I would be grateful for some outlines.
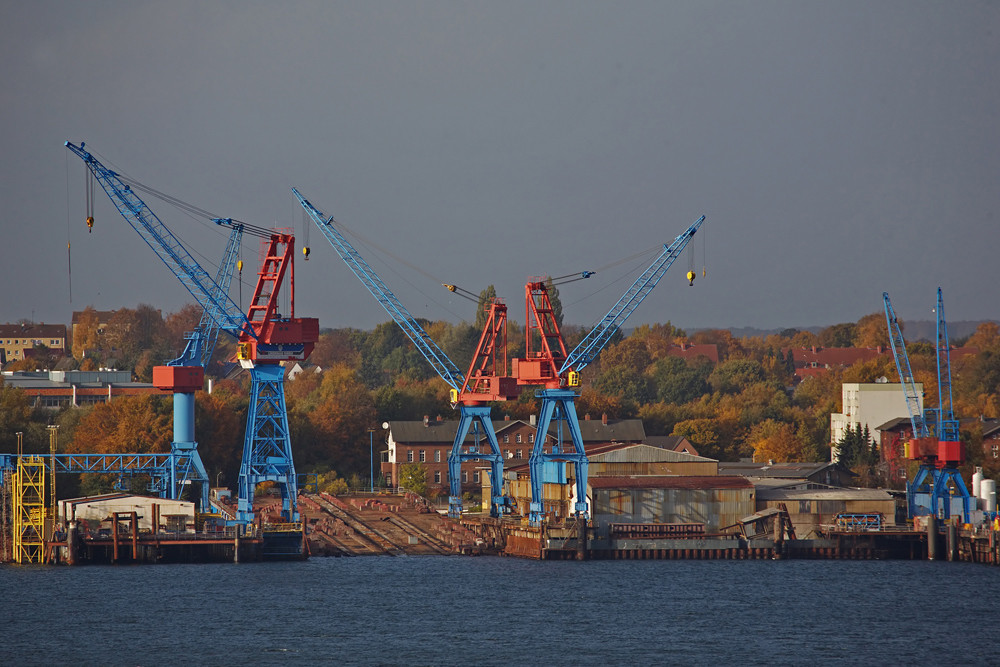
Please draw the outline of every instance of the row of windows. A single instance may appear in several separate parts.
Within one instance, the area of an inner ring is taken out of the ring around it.
[[[8,339],[3,343],[6,345],[39,345],[43,344],[43,341],[39,339],[12,339]],[[61,345],[62,341],[58,339],[51,339],[48,346],[52,347]]]
[[[434,471],[434,484],[442,484],[442,475],[441,471]],[[480,483],[481,479],[480,475],[481,475],[480,471],[473,471],[473,483]],[[468,483],[468,472],[463,470],[462,475],[462,483]]]
[[[515,443],[522,443],[522,434],[515,434]],[[509,444],[510,438],[509,434],[505,434],[503,437],[503,444]],[[530,433],[528,441],[530,443],[534,443],[534,433]]]
[[[420,462],[427,462],[427,456],[426,450],[417,450],[416,456],[413,449],[408,449],[406,454],[407,462],[411,463],[415,461],[415,457]],[[512,457],[510,449],[504,449],[503,454],[505,459],[523,459],[523,449],[515,449]],[[434,450],[433,455],[433,459],[436,464],[442,462],[442,450]]]

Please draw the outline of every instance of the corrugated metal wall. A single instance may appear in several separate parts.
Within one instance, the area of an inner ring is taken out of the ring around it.
[[[705,523],[707,533],[716,532],[722,527],[734,524],[741,519],[755,512],[754,489],[655,489],[594,489],[593,517],[600,530],[606,530],[609,523]]]
[[[715,461],[653,462],[610,462],[590,461],[589,466],[589,476],[597,477],[602,476],[664,475],[693,476],[716,476],[718,467]]]

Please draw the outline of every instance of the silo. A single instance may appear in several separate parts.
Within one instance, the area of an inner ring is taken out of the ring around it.
[[[981,498],[981,483],[984,478],[981,467],[976,467],[972,479],[972,495],[977,498]]]
[[[988,512],[997,512],[996,481],[991,479],[983,479],[981,485],[981,497],[984,502],[985,507],[983,508]]]

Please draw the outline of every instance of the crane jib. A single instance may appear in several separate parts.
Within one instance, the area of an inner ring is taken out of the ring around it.
[[[614,334],[658,283],[706,219],[704,215],[693,223],[668,246],[664,245],[664,250],[639,277],[601,321],[577,346],[567,357],[559,371],[560,375],[570,370],[579,372],[596,358],[608,343]]]

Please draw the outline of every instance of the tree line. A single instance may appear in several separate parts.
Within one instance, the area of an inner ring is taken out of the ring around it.
[[[842,382],[873,382],[882,376],[898,381],[891,353],[795,382],[795,350],[814,347],[889,347],[884,316],[877,312],[852,323],[835,324],[816,333],[791,329],[763,337],[735,337],[727,330],[702,330],[689,334],[670,323],[640,325],[627,336],[619,333],[593,364],[584,369],[577,414],[642,419],[647,434],[685,436],[704,456],[725,460],[825,461],[830,459],[830,413],[840,412]],[[381,446],[383,421],[457,417],[449,402],[448,388],[393,321],[368,331],[350,328],[323,330],[304,372],[285,384],[289,424],[297,469],[344,477],[354,474],[368,478],[370,436]],[[14,432],[23,430],[28,451],[48,452],[47,424],[60,425],[60,449],[69,452],[143,452],[170,451],[172,410],[170,396],[119,397],[110,403],[55,411],[31,407],[25,395],[5,386],[0,392],[0,451],[14,452]],[[70,364],[83,369],[111,365],[133,369],[136,380],[150,381],[152,367],[180,354],[184,333],[196,324],[200,313],[193,305],[164,317],[151,305],[117,311],[102,329],[86,313],[79,319]],[[234,486],[238,473],[248,401],[249,376],[245,373],[225,379],[234,344],[221,337],[208,375],[213,378],[214,392],[196,394],[196,433],[199,449],[213,479]],[[1000,418],[1000,330],[989,321],[960,343],[978,351],[953,360],[953,397],[957,418]],[[420,321],[429,334],[463,371],[473,356],[482,329],[474,322]],[[924,383],[926,406],[937,405],[936,350],[933,344],[918,342],[907,345],[916,382]],[[962,428],[971,465],[983,465],[989,475],[1000,473],[996,460],[982,457],[982,430],[976,421]],[[529,387],[515,400],[494,406],[494,415],[527,420],[540,406]],[[681,344],[717,346],[718,362],[705,358],[684,359],[670,353]],[[523,354],[525,345],[523,324],[508,319],[509,357]],[[853,466],[872,466],[871,452],[853,445]],[[584,329],[568,326],[563,331],[569,349],[584,336]],[[477,314],[489,300],[488,289],[481,294]],[[558,291],[552,288],[553,306],[558,305]]]

